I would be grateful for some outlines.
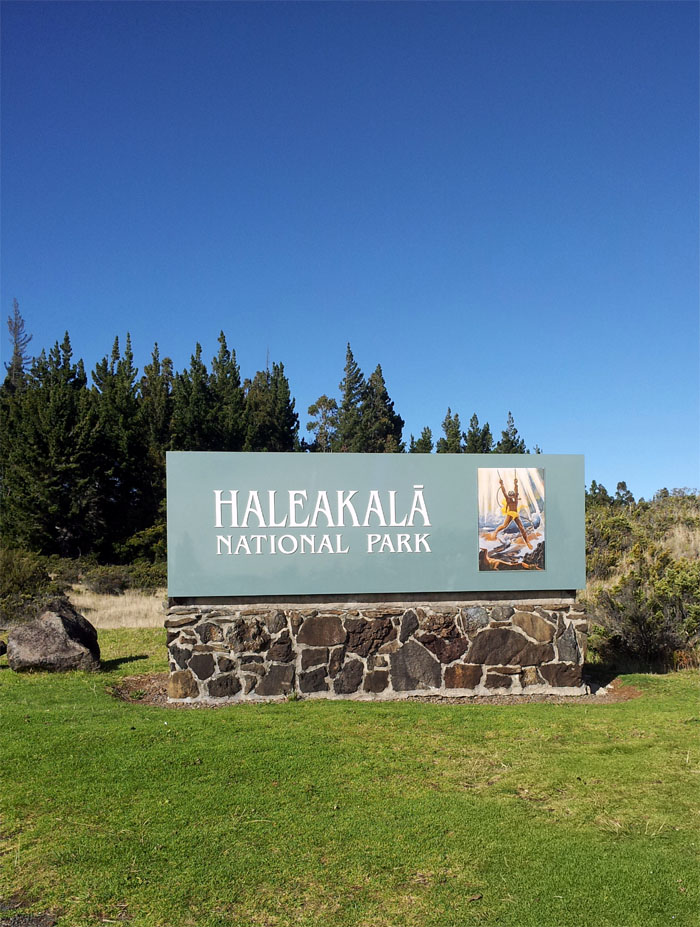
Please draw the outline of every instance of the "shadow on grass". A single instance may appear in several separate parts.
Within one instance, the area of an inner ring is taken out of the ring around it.
[[[101,671],[108,672],[114,670],[125,664],[149,659],[149,654],[143,654],[141,655],[133,655],[105,661],[101,662]]]

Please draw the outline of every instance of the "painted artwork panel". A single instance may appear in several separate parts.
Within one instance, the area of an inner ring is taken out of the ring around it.
[[[543,468],[500,468],[478,468],[478,504],[479,572],[506,571],[545,571],[545,472]]]

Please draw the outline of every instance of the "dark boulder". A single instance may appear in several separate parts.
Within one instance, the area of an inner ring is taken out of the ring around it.
[[[66,671],[75,669],[93,671],[98,670],[100,665],[100,652],[96,630],[92,624],[75,610],[69,602],[58,602],[43,611],[37,620],[14,628],[10,633],[7,645],[7,656],[10,667],[17,672],[30,671]]]

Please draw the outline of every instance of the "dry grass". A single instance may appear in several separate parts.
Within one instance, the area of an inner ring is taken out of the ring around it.
[[[683,525],[676,525],[671,528],[662,540],[662,544],[671,554],[676,559],[686,558],[691,560],[700,558],[700,528]]]
[[[161,589],[154,593],[148,593],[129,590],[120,595],[108,595],[93,593],[81,584],[72,586],[69,598],[78,611],[82,614],[98,629],[162,627],[166,614],[167,591]]]

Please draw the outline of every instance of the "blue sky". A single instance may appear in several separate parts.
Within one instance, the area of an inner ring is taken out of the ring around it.
[[[89,370],[129,330],[141,368],[156,341],[182,370],[199,340],[208,359],[223,328],[246,377],[273,361],[284,362],[304,428],[307,407],[322,393],[336,395],[348,340],[366,375],[380,362],[407,437],[430,425],[436,438],[448,404],[467,423],[473,411],[499,435],[510,409],[524,439],[550,453],[585,453],[587,476],[611,488],[624,479],[637,497],[661,488],[699,485],[698,154],[698,4],[691,2],[452,2],[448,3],[2,2],[2,316],[7,318],[17,297],[36,351],[68,333]]]

